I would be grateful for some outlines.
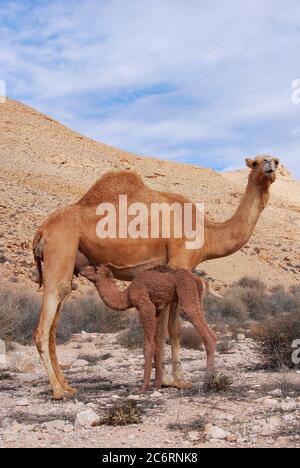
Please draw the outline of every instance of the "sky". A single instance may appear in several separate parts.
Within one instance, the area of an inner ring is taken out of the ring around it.
[[[8,96],[32,106],[79,132],[96,140],[136,153],[223,170],[243,167],[245,157],[264,153],[278,156],[296,177],[300,179],[300,80],[300,41],[300,1],[293,0],[253,0],[247,3],[236,0],[92,0],[12,1],[0,0],[0,79],[5,81]]]

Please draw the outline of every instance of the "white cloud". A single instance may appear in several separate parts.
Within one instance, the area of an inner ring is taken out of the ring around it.
[[[186,2],[179,0],[88,0],[84,2],[70,0],[33,3],[22,1],[2,2],[0,7],[1,29],[0,77],[7,82],[8,93],[50,114],[79,131],[99,140],[140,153],[220,167],[239,166],[245,155],[259,153],[263,150],[279,152],[300,177],[298,157],[299,134],[290,130],[299,128],[300,108],[291,102],[291,82],[299,77],[300,7],[298,0],[290,0],[284,11],[280,0],[257,0],[242,3],[237,0],[190,0]],[[171,86],[169,91],[156,94],[151,88],[166,84]]]

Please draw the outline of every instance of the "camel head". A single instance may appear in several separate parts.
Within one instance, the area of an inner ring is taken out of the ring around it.
[[[262,183],[266,181],[271,185],[276,179],[276,174],[279,164],[279,159],[266,155],[260,155],[253,159],[247,158],[246,160],[246,164],[252,171],[251,175],[252,179],[259,183]]]

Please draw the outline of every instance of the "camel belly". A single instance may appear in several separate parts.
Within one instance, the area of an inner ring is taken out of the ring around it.
[[[117,279],[130,281],[140,272],[159,265],[167,264],[168,260],[165,242],[160,240],[144,239],[108,239],[104,240],[98,240],[96,243],[89,241],[80,242],[76,265],[85,266],[85,262],[91,265],[104,265],[109,268]]]

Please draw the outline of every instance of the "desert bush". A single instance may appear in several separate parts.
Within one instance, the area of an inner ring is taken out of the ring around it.
[[[141,416],[141,412],[138,407],[136,402],[132,400],[123,400],[125,401],[115,403],[108,411],[108,414],[103,419],[99,421],[99,425],[120,426],[125,426],[135,424],[141,424],[142,422]]]
[[[182,328],[181,339],[181,344],[182,348],[199,350],[199,348],[203,345],[203,341],[200,335],[199,334],[191,324],[190,326]]]
[[[253,321],[263,321],[269,317],[275,317],[283,313],[298,311],[300,310],[300,287],[296,286],[287,291],[281,286],[274,287],[269,291],[261,280],[245,277],[231,286],[224,294],[223,299],[219,299],[209,296],[205,299],[205,307],[208,320],[217,324],[222,329],[225,325],[238,326],[244,326]]]
[[[101,302],[97,295],[88,295],[73,299],[66,303],[62,312],[57,334],[58,342],[63,343],[70,339],[72,334],[84,331],[91,333],[95,332],[102,333],[116,332],[126,328],[128,321],[128,314],[112,311]],[[33,334],[38,322],[39,314],[41,303],[41,296],[32,291],[27,291],[20,287],[9,285],[2,287],[0,291],[0,338],[9,341],[15,341],[21,344],[32,344]]]
[[[300,311],[298,310],[270,319],[265,320],[263,323],[254,325],[253,328],[253,338],[259,343],[259,351],[261,355],[262,362],[265,368],[276,370],[283,367],[294,368],[298,366],[292,361],[292,354],[293,352],[292,343],[296,340],[300,338]]]
[[[137,315],[134,315],[130,320],[128,329],[123,332],[118,336],[117,340],[120,345],[126,348],[131,349],[137,349],[143,347],[143,328],[141,323]]]

